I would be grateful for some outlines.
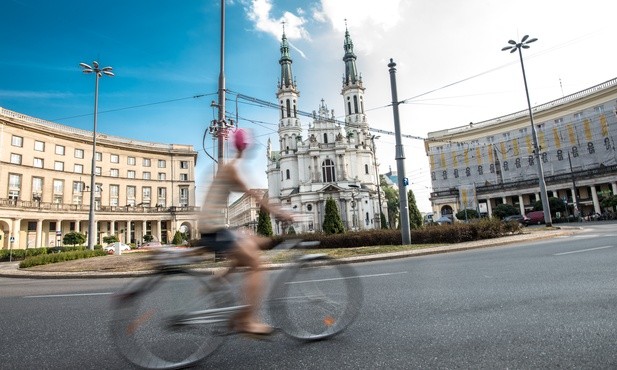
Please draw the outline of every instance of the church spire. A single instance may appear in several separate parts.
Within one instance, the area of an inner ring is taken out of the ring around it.
[[[343,82],[343,85],[352,85],[362,81],[358,76],[356,65],[356,56],[353,51],[353,43],[350,36],[347,26],[346,20],[345,19],[346,27],[344,44],[344,48],[345,54],[343,60],[345,63],[345,74]]]
[[[284,28],[284,22],[283,24],[283,32],[280,49],[281,55],[279,62],[281,66],[281,78],[279,84],[279,89],[288,88],[295,88],[293,79],[292,68],[291,69],[292,60],[289,53],[289,44],[288,44]]]

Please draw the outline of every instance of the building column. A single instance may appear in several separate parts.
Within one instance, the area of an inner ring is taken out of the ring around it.
[[[504,195],[502,198],[502,204],[507,204],[507,199]]]
[[[37,221],[36,232],[36,243],[35,247],[39,248],[43,247],[42,239],[43,227],[42,228],[43,221],[42,219],[38,219]]]
[[[595,186],[590,186],[593,204],[594,208],[594,212],[600,214],[601,212],[601,210],[598,198],[597,193]]]
[[[487,203],[486,201],[487,207],[487,215],[489,218],[492,217],[492,210],[491,199],[489,198],[487,198]]]
[[[61,246],[62,244],[62,232],[61,225],[62,221],[60,220],[56,220],[56,231],[54,236],[55,246]],[[60,233],[60,236],[58,236],[58,233]]]
[[[145,220],[143,221],[142,222],[142,228],[141,239],[143,242],[143,239],[147,232],[147,221]]]
[[[161,241],[161,220],[157,220],[156,223],[156,235],[157,239],[155,240]]]
[[[125,242],[126,244],[130,244],[131,242],[131,221],[129,220],[127,221],[126,222],[126,230],[127,236]]]
[[[613,195],[617,195],[617,182],[612,182],[611,184]]]
[[[518,194],[519,202],[519,207],[520,213],[521,215],[525,215],[524,199],[522,194],[520,194],[519,196]]]
[[[11,243],[9,241],[9,247],[16,248],[20,248],[20,237],[21,219],[14,219],[13,222],[12,229],[10,232],[10,237],[14,237],[14,241],[11,247]]]
[[[81,221],[79,220],[75,220],[75,232],[80,232],[81,230],[81,224],[80,226]]]
[[[116,234],[115,227],[115,221],[113,220],[111,220],[110,225],[110,233],[111,235],[115,235]]]

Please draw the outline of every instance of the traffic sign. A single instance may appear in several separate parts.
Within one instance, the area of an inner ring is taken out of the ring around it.
[[[15,237],[13,236],[11,236],[9,240],[11,242],[9,243],[14,243],[15,241]]]

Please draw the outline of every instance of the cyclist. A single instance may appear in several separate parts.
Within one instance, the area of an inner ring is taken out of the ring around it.
[[[272,205],[267,204],[259,198],[259,194],[249,189],[240,176],[239,164],[250,143],[249,135],[245,130],[239,129],[232,132],[232,141],[237,153],[236,157],[227,163],[219,164],[219,168],[205,198],[202,208],[198,226],[202,237],[196,245],[218,253],[224,253],[232,259],[232,266],[245,266],[250,269],[246,274],[243,284],[246,309],[233,318],[233,329],[240,332],[257,335],[269,335],[273,329],[268,325],[260,321],[257,313],[263,290],[263,274],[260,261],[260,250],[269,248],[271,239],[245,233],[241,233],[231,230],[226,226],[225,217],[230,192],[243,192],[255,198],[265,210],[285,221],[293,221],[291,215]]]

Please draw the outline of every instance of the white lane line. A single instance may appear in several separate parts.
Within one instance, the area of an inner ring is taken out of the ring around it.
[[[109,292],[102,292],[100,293],[85,293],[65,294],[43,295],[37,295],[25,296],[22,298],[49,298],[68,297],[75,297],[92,296],[111,295],[115,293]]]
[[[616,247],[612,245],[608,245],[610,246],[604,246],[600,247],[592,248],[587,249],[564,252],[553,254],[555,256],[567,255],[568,254],[580,253],[597,250],[611,248]]]
[[[402,272],[386,273],[377,274],[361,275],[349,277],[329,278],[323,279],[319,279],[300,281],[287,282],[286,284],[297,284],[313,282],[330,281],[343,280],[355,278],[379,277],[397,275],[401,274],[405,274],[408,272],[406,271],[400,271]]]

